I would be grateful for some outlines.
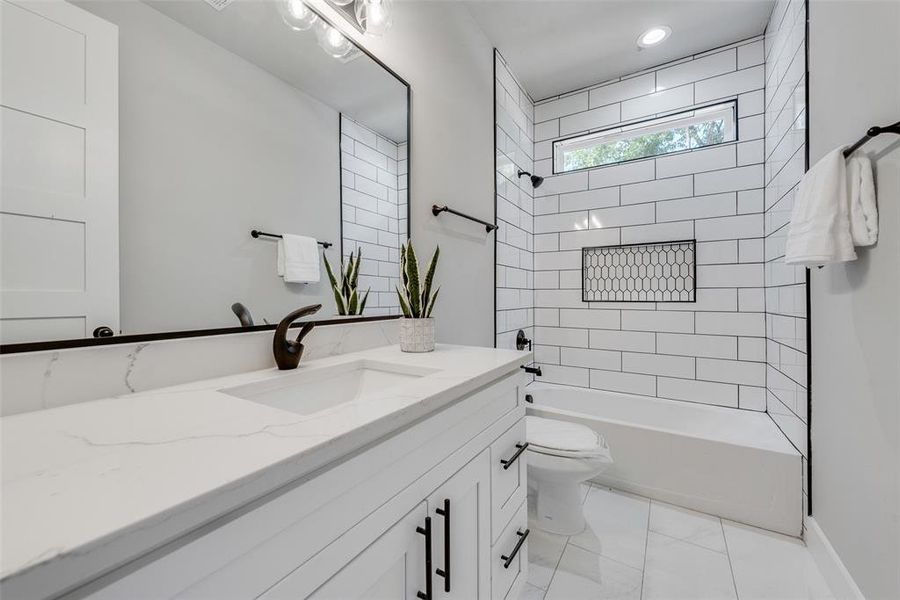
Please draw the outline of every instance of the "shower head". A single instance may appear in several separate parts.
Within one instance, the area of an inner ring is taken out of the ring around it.
[[[518,170],[518,176],[520,178],[524,175],[528,175],[530,178],[532,184],[535,189],[539,187],[543,183],[544,179],[543,177],[531,174],[531,173],[522,170]]]

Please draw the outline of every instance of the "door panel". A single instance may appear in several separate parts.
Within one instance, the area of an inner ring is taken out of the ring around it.
[[[87,336],[101,324],[119,332],[118,245],[118,38],[117,27],[62,0],[34,1],[0,0],[0,42],[2,46],[2,80],[0,84],[0,182],[0,246],[3,274],[0,284],[0,344]]]
[[[416,530],[423,524],[427,515],[425,503],[421,503],[357,556],[308,597],[319,600],[350,600],[359,599],[402,600],[416,598],[417,591],[424,590],[424,559],[425,537]],[[278,598],[277,589],[266,597]]]
[[[433,538],[434,598],[466,600],[487,599],[490,595],[490,570],[483,567],[489,563],[490,541],[490,452],[486,449],[459,471],[428,498],[429,514],[432,518]],[[450,559],[449,568],[450,591],[445,590],[446,578],[436,574],[438,569],[446,573],[445,542],[449,530]],[[446,511],[449,507],[449,528]]]

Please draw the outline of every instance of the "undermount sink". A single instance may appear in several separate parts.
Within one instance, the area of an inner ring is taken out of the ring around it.
[[[369,360],[360,360],[349,363],[313,369],[269,380],[221,390],[223,393],[254,402],[303,415],[313,414],[340,405],[361,399],[397,387],[433,373],[438,370]]]

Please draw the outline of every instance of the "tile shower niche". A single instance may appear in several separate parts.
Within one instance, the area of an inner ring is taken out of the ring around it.
[[[696,289],[695,268],[695,240],[684,240],[672,242],[593,247],[582,247],[582,300],[586,302],[694,302]]]

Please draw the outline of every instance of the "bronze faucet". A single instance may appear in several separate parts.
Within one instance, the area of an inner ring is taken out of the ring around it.
[[[321,303],[300,308],[292,312],[279,322],[275,332],[273,342],[273,351],[276,364],[280,370],[288,370],[297,368],[301,359],[304,348],[302,340],[315,326],[314,321],[304,324],[295,340],[287,340],[287,333],[291,324],[299,318],[315,313],[322,308]]]

